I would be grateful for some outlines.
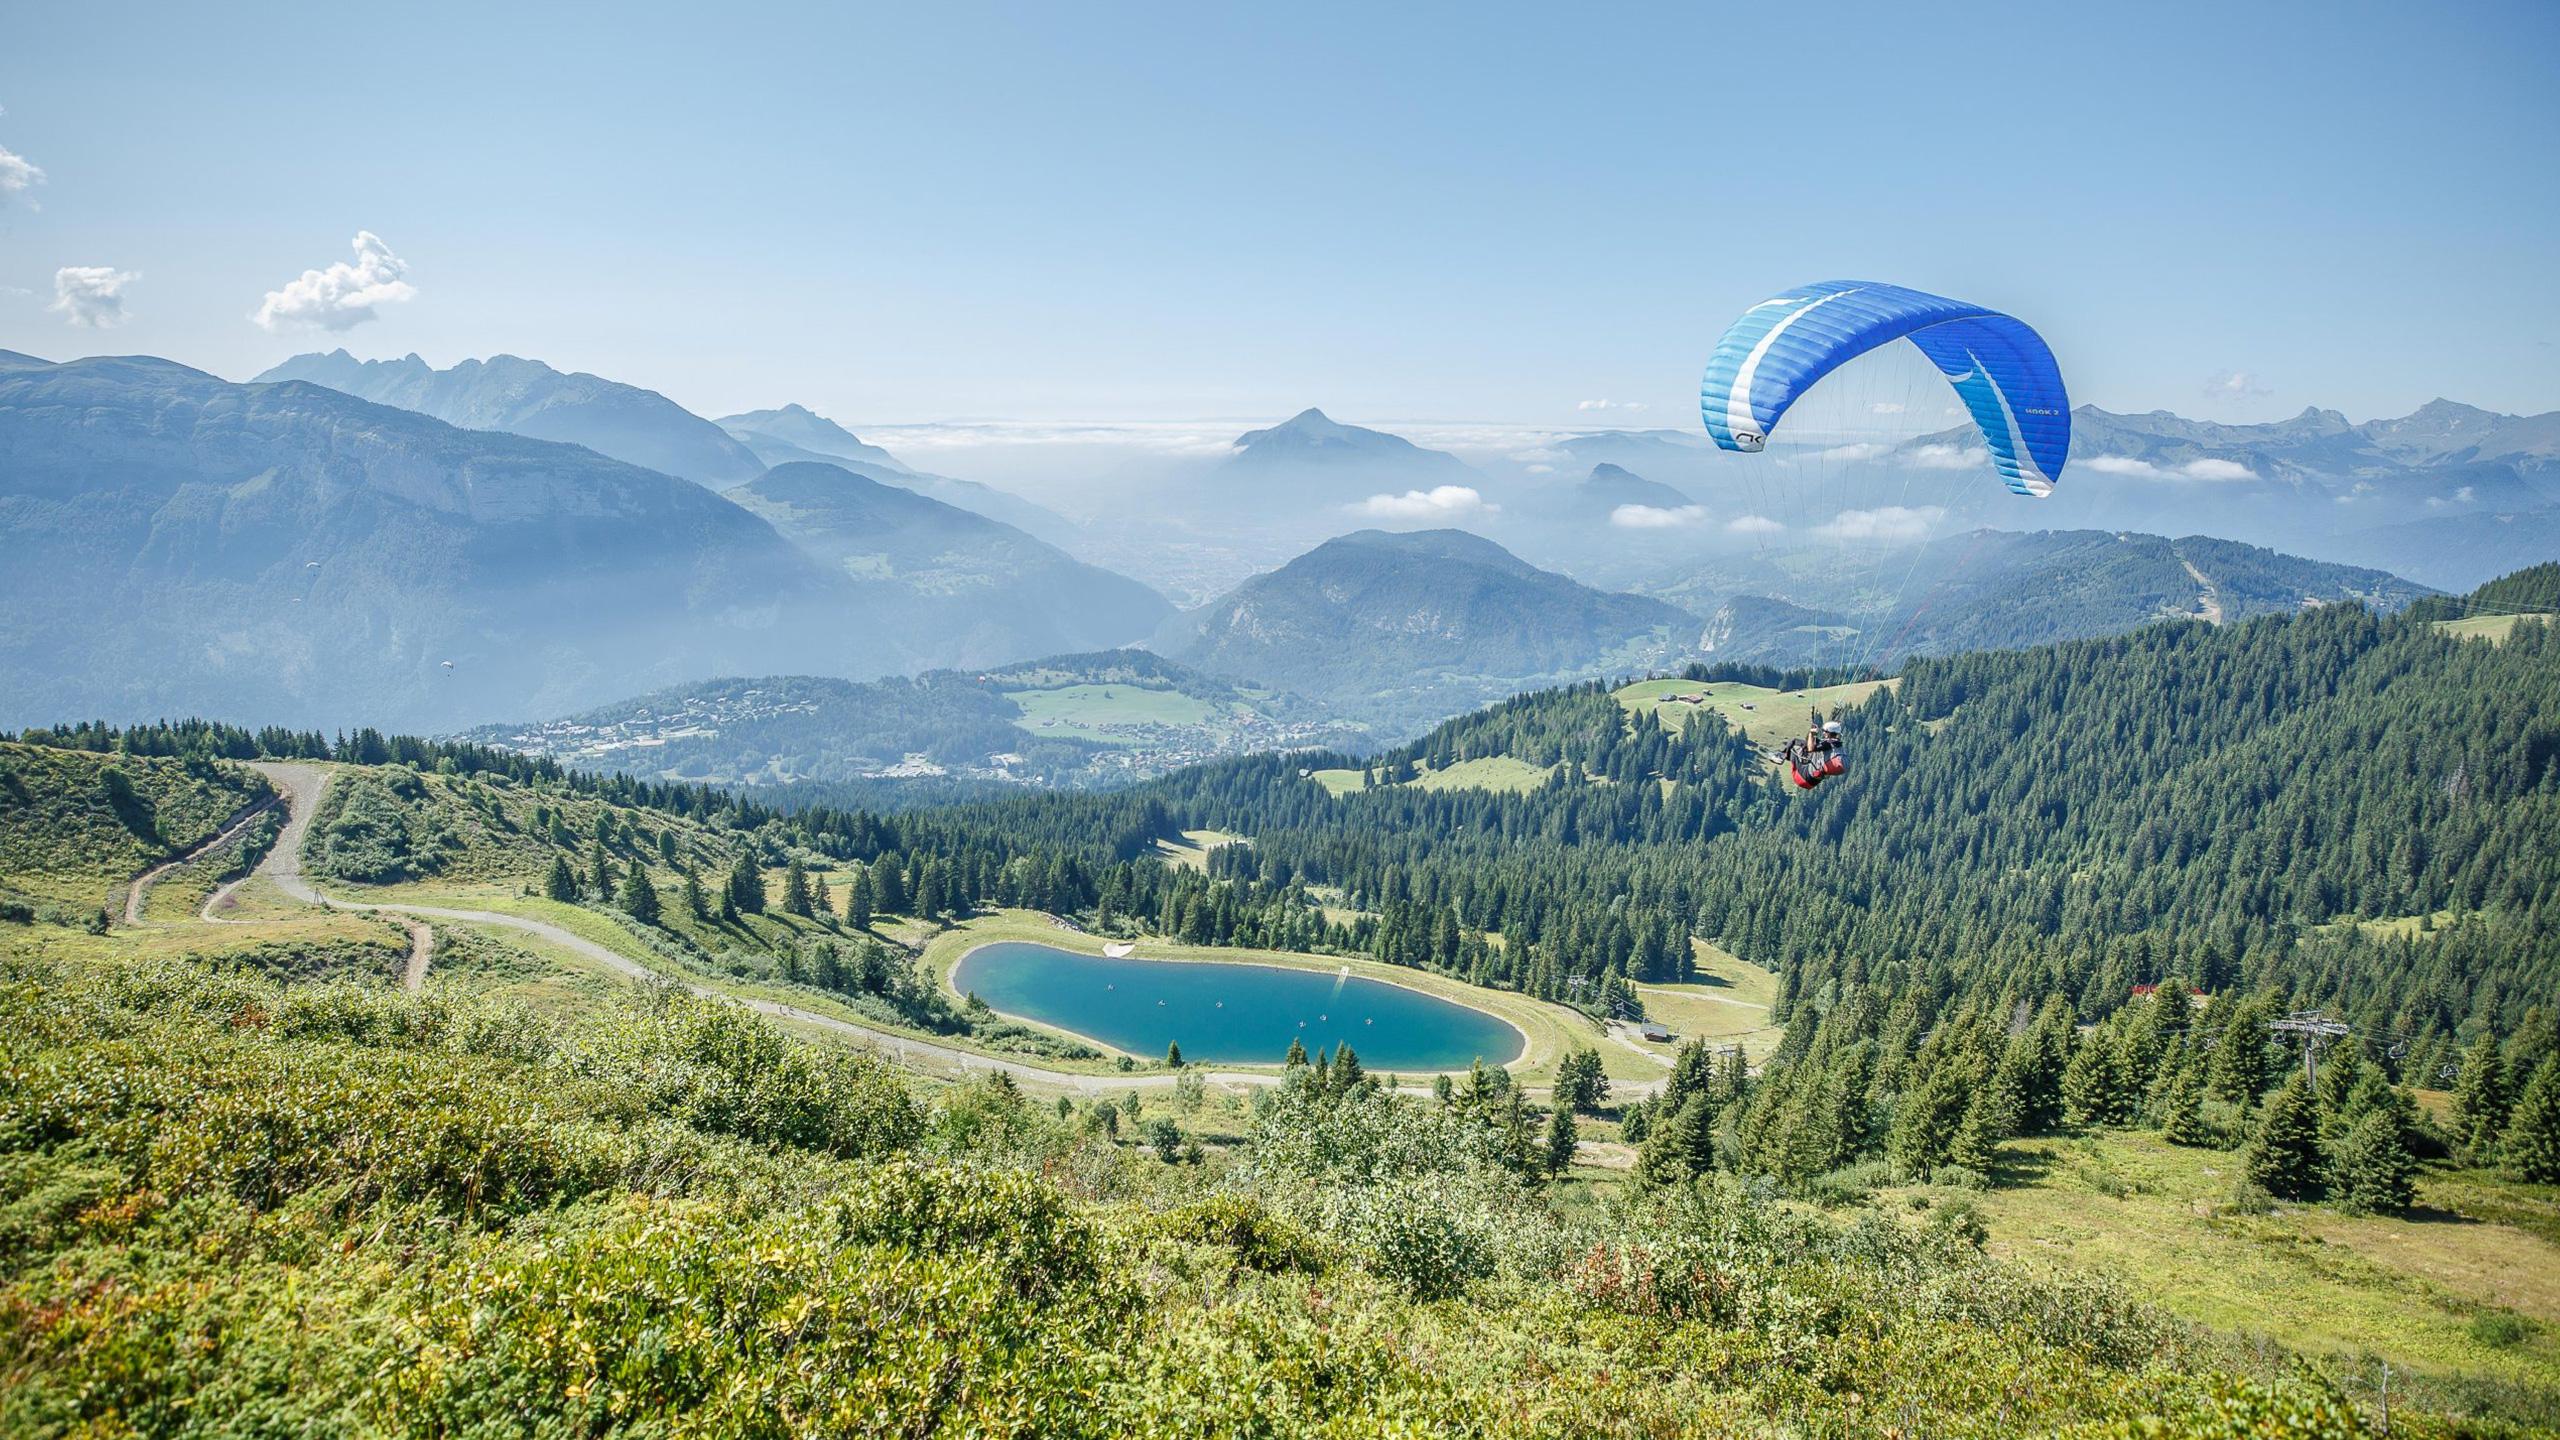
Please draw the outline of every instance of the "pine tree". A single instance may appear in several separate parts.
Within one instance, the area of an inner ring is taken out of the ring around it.
[[[1586,1047],[1570,1051],[1559,1064],[1551,1098],[1558,1107],[1576,1110],[1592,1110],[1608,1098],[1608,1085],[1600,1055],[1595,1049]]]
[[[2398,1117],[2386,1106],[2376,1106],[2355,1123],[2338,1147],[2333,1176],[2340,1201],[2351,1211],[2362,1213],[2398,1211],[2407,1208],[2414,1198],[2415,1163]]]
[[[564,903],[575,903],[579,897],[579,882],[577,874],[564,855],[556,855],[545,881],[545,894],[548,899]]]
[[[1309,1058],[1301,1039],[1293,1038],[1291,1045],[1284,1059],[1284,1068],[1293,1068],[1305,1066],[1309,1063]]]
[[[2270,1003],[2254,996],[2236,1004],[2228,1021],[2224,1024],[2213,1051],[2207,1079],[2214,1098],[2242,1106],[2253,1105],[2272,1080],[2268,1059]]]
[[[683,877],[683,899],[688,913],[696,922],[709,920],[709,907],[708,898],[696,874],[691,868],[687,868]]]
[[[1948,1150],[1948,1162],[1986,1176],[1993,1174],[1997,1166],[1997,1145],[2005,1136],[1999,1114],[2003,1105],[1992,1089],[1983,1087],[1974,1093]]]
[[[1570,1107],[1559,1104],[1552,1112],[1545,1140],[1545,1167],[1550,1175],[1561,1175],[1571,1167],[1578,1144],[1578,1128]]]
[[[2476,1160],[2493,1156],[2514,1102],[2502,1053],[2494,1038],[2483,1037],[2463,1056],[2455,1102],[2457,1134]]]
[[[2206,1145],[2209,1138],[2204,1125],[2201,1108],[2204,1090],[2199,1067],[2191,1063],[2179,1067],[2170,1078],[2164,1090],[2161,1103],[2163,1138],[2172,1144],[2186,1146]]]
[[[1657,1118],[1640,1147],[1635,1174],[1640,1183],[1651,1186],[1684,1184],[1713,1166],[1713,1115],[1705,1095],[1692,1095],[1674,1112]]]
[[[765,894],[762,875],[753,852],[741,854],[732,869],[727,885],[728,907],[736,913],[761,914],[765,909]]]
[[[849,926],[858,931],[868,929],[873,919],[875,899],[873,885],[867,868],[857,868],[849,879],[846,889],[845,919]]]
[[[1924,1082],[1903,1094],[1887,1142],[1887,1156],[1902,1175],[1921,1180],[1947,1162],[1957,1133],[1965,1118],[1969,1092],[1961,1076],[1943,1066],[1930,1074]]]
[[[2522,1092],[2508,1117],[2501,1147],[2507,1166],[2523,1179],[2538,1184],[2560,1184],[2560,1056],[2544,1060]]]
[[[1365,1071],[1349,1043],[1345,1042],[1335,1051],[1332,1079],[1335,1089],[1346,1091],[1361,1084],[1365,1078]]]
[[[2118,1123],[2127,1110],[2124,1082],[2111,1036],[2102,1030],[2085,1037],[2063,1074],[2061,1086],[2065,1118],[2077,1125],[2102,1126]]]
[[[2322,1191],[2326,1167],[2320,1143],[2318,1109],[2309,1080],[2297,1074],[2269,1102],[2244,1157],[2247,1178],[2279,1199],[2316,1199]]]
[[[1165,1068],[1177,1070],[1181,1069],[1184,1063],[1178,1042],[1169,1042],[1164,1061]]]
[[[787,914],[809,919],[815,913],[807,869],[801,861],[795,858],[787,864],[783,887],[782,905]]]
[[[878,914],[895,915],[907,913],[907,902],[899,860],[894,855],[883,855],[868,868],[874,887],[874,908]]]
[[[601,904],[615,893],[615,877],[601,832],[594,845],[591,858],[590,892]]]
[[[653,882],[639,859],[635,857],[629,863],[621,885],[618,902],[621,909],[645,925],[657,925],[661,915],[661,902]]]
[[[1665,1081],[1661,1097],[1669,1109],[1679,1108],[1690,1096],[1707,1094],[1712,1087],[1714,1076],[1713,1055],[1702,1041],[1692,1040],[1681,1045],[1676,1053],[1671,1071]]]

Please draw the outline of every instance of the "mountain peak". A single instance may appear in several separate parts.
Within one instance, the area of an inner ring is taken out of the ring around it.
[[[1242,450],[1267,441],[1304,445],[1319,445],[1331,442],[1356,442],[1370,438],[1391,439],[1395,437],[1334,421],[1319,408],[1310,406],[1278,425],[1240,435],[1234,443],[1235,448]]]

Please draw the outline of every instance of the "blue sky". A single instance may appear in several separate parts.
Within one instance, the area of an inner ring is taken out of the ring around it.
[[[1796,281],[1883,278],[2000,305],[2040,326],[2086,402],[2244,420],[2333,405],[2362,420],[2443,394],[2508,411],[2559,408],[2560,5],[2499,5],[1205,6],[1201,5],[597,6],[21,6],[0,22],[0,147],[42,171],[0,170],[0,345],[44,355],[150,351],[239,378],[305,348],[450,360],[507,350],[650,385],[707,414],[797,399],[850,422],[1275,416],[1317,403],[1343,418],[1692,425],[1698,368],[1732,314]],[[346,299],[304,295],[264,330],[250,316],[304,270],[354,262],[357,232],[378,235],[414,293],[340,332],[294,328]],[[81,330],[52,307],[64,267],[104,276],[122,324]]]

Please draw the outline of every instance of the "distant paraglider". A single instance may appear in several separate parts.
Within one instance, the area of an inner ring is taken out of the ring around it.
[[[2067,459],[2071,412],[2062,376],[2050,350],[2036,331],[2014,318],[1973,304],[1888,284],[1828,280],[1799,287],[1754,306],[1728,327],[1707,364],[1701,387],[1701,417],[1713,442],[1726,451],[1760,452],[1791,404],[1843,363],[1902,338],[1912,341],[1954,388],[1981,433],[1996,468],[2016,494],[2048,496]]]

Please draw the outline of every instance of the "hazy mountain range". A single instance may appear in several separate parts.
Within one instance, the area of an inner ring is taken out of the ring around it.
[[[778,409],[746,412],[716,422],[768,467],[799,461],[822,461],[1003,522],[1055,544],[1073,543],[1076,527],[1058,513],[992,486],[915,470],[880,447],[863,442],[851,432],[795,403]]]
[[[2126,631],[2161,619],[2188,618],[2223,623],[2349,601],[2393,611],[2430,592],[2387,572],[2302,558],[2208,536],[2171,538],[2130,532],[2070,531],[2019,533],[1979,529],[1921,545],[1817,555],[1800,552],[1727,561],[1652,592],[1706,617],[1701,648],[1718,659],[1784,664],[1893,664],[1906,655],[2024,646]]]
[[[585,447],[454,425],[307,381],[237,385],[162,359],[102,358],[60,364],[0,355],[0,533],[12,559],[0,581],[0,723],[206,710],[258,721],[449,726],[509,713],[554,713],[707,674],[803,671],[859,676],[1093,648],[1143,637],[1171,608],[1133,581],[1088,567],[997,521],[830,467],[742,486],[736,499]],[[661,415],[622,396],[598,413]],[[412,366],[369,372],[417,379]]]
[[[1019,529],[831,463],[802,461],[782,464],[727,495],[805,550],[836,568],[853,588],[843,623],[901,638],[903,650],[947,656],[949,664],[978,665],[1143,638],[1170,616],[1172,608],[1159,594],[1129,578],[1076,561]]]
[[[2335,411],[2308,409],[2286,422],[2232,426],[2169,414],[2119,415],[2084,405],[2074,412],[2071,466],[2052,498],[2032,503],[2038,528],[2097,528],[2216,534],[2307,556],[2379,566],[2438,588],[2465,588],[2528,562],[2560,555],[2560,412],[2514,418],[2439,399],[2404,417],[2354,424]],[[1913,441],[1872,465],[1871,493],[1879,494],[1915,459],[1963,452],[1979,440],[1960,428]],[[1957,508],[1983,523],[2019,529],[2018,507],[1968,494]]]
[[[0,662],[7,720],[200,712],[297,723],[452,723],[505,708],[564,708],[713,670],[776,668],[786,657],[823,655],[826,667],[858,672],[898,666],[896,646],[842,620],[843,585],[763,521],[698,485],[570,445],[462,428],[308,383],[237,385],[162,359],[105,357],[60,364],[0,354],[0,529],[12,560],[0,570]]]
[[[1332,539],[1166,627],[1157,646],[1211,674],[1254,678],[1313,696],[1390,730],[1553,679],[1668,663],[1693,653],[1698,621],[1676,606],[1644,597],[1603,592],[1528,564],[1491,541],[1456,529],[1403,532],[1366,530]]]
[[[503,354],[485,360],[469,359],[438,371],[414,353],[397,360],[360,361],[343,350],[296,356],[255,377],[256,382],[306,381],[375,402],[421,413],[465,429],[497,431],[580,445],[608,457],[717,488],[743,483],[761,474],[765,466],[742,442],[658,393],[584,373],[563,373],[542,362]]]
[[[981,670],[1142,641],[1227,686],[1298,693],[1330,708],[1328,720],[1394,735],[1519,688],[1706,657],[1831,663],[2112,632],[2169,616],[2224,620],[2351,599],[2392,608],[2424,591],[2401,576],[2450,582],[2560,554],[2560,416],[2506,417],[2444,402],[2363,426],[2321,410],[2268,426],[2078,411],[2072,469],[2052,501],[2019,502],[1963,460],[1969,430],[1921,437],[1895,449],[1781,458],[1805,477],[1802,504],[1755,528],[1737,528],[1733,460],[1685,431],[1599,431],[1471,461],[1309,409],[1157,478],[1091,526],[999,489],[922,471],[800,404],[703,419],[655,392],[506,355],[437,370],[416,357],[366,363],[341,352],[298,357],[244,386],[148,357],[53,363],[9,355],[0,374],[0,534],[12,547],[0,636],[8,724],[192,709],[306,724],[360,720],[422,728],[559,715],[729,674],[862,679],[945,666]],[[1140,573],[1220,577],[1187,614],[1095,554]],[[1842,505],[1918,502],[1889,527],[1828,524]]]

